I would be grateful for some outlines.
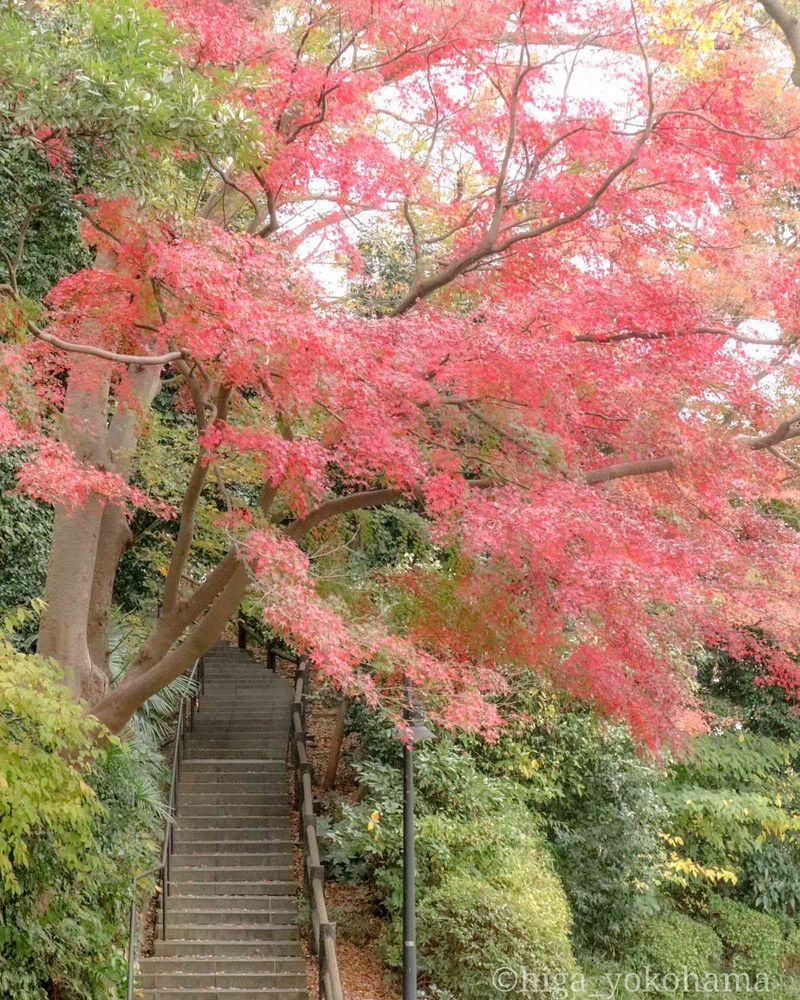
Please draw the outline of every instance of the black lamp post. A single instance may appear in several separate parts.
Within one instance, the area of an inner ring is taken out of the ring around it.
[[[403,872],[403,1000],[417,1000],[416,906],[415,880],[416,872],[414,820],[414,790],[413,751],[415,743],[432,739],[435,735],[423,723],[421,714],[414,704],[410,678],[405,678],[405,702],[404,717],[410,729],[410,737],[404,745]]]

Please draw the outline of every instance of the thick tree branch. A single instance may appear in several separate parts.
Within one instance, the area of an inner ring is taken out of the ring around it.
[[[201,446],[182,500],[180,523],[165,582],[162,604],[165,613],[171,612],[177,603],[181,579],[190,553],[194,537],[196,514],[198,505],[211,463],[207,451]],[[215,408],[216,419],[225,419],[231,389],[222,386],[218,392]],[[194,398],[199,432],[206,428],[205,401],[199,393],[195,384]]]
[[[305,517],[294,521],[285,530],[285,534],[294,541],[298,541],[321,523],[333,517],[356,510],[365,509],[388,505],[410,497],[421,499],[421,493],[397,489],[382,489],[360,492],[334,498],[321,504]],[[485,489],[495,485],[495,481],[487,478],[466,481],[471,488]]]
[[[795,61],[792,77],[793,84],[800,87],[800,18],[791,14],[779,0],[760,0],[761,5],[769,16],[782,31]]]
[[[603,483],[622,478],[647,475],[674,470],[677,466],[676,460],[670,457],[659,458],[618,463],[601,468],[587,471],[583,475],[585,482],[591,485]]]
[[[101,359],[120,364],[149,366],[154,365],[161,366],[188,357],[188,352],[181,350],[172,351],[159,355],[130,355],[107,350],[94,345],[73,343],[40,330],[35,330],[33,334],[36,338],[57,348],[68,352],[92,356]]]

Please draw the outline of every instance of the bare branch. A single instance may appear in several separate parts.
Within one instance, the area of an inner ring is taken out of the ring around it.
[[[138,366],[158,365],[160,366],[190,357],[189,352],[184,349],[180,349],[159,355],[138,355],[124,354],[104,349],[94,345],[73,343],[48,333],[29,323],[29,328],[36,338],[57,348],[68,352],[92,356],[115,363]]]
[[[590,335],[580,335],[574,338],[575,343],[611,344],[631,340],[664,340],[674,337],[697,335],[719,336],[732,339],[742,343],[763,346],[771,346],[782,347],[791,346],[796,342],[796,338],[779,338],[759,337],[747,334],[733,328],[706,326],[700,326],[695,328],[679,331],[662,331],[628,330],[613,334],[596,336]]]
[[[675,470],[677,466],[676,460],[669,457],[618,463],[601,468],[587,471],[583,475],[585,482],[591,485],[603,483],[622,478],[647,475]]]

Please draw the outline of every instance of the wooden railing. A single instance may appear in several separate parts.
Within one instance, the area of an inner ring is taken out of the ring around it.
[[[295,778],[294,802],[299,818],[301,846],[303,851],[304,889],[310,910],[310,924],[309,941],[312,953],[317,957],[319,970],[319,1000],[344,1000],[336,951],[336,925],[329,920],[324,891],[324,869],[321,863],[316,828],[316,814],[314,804],[312,766],[308,757],[306,742],[306,703],[309,687],[309,664],[307,659],[294,660],[278,650],[270,650],[271,661],[278,655],[296,664],[295,686],[292,709],[291,750]]]

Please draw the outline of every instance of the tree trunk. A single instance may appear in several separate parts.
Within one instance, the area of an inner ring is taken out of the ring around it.
[[[336,781],[345,731],[346,702],[344,698],[337,707],[334,730],[331,738],[325,775],[322,786],[323,792],[329,792],[334,789]]]
[[[119,561],[132,538],[126,514],[119,506],[108,505],[104,512],[98,539],[87,628],[87,638],[90,655],[95,664],[108,674],[109,639],[108,635],[109,615],[112,603],[114,582]],[[161,367],[155,365],[141,367],[129,373],[129,386],[130,398],[124,408],[118,407],[109,427],[109,446],[114,470],[125,482],[129,482],[142,423],[160,387]]]
[[[67,686],[75,699],[94,701],[107,684],[103,671],[93,663],[88,644],[87,635],[96,557],[105,504],[99,497],[90,497],[73,511],[64,506],[56,507],[44,597],[46,608],[42,617],[37,649],[42,655],[54,657],[63,666]],[[107,470],[112,463],[108,442],[107,410],[112,367],[106,362],[90,358],[75,363],[68,379],[60,437],[80,461]]]

